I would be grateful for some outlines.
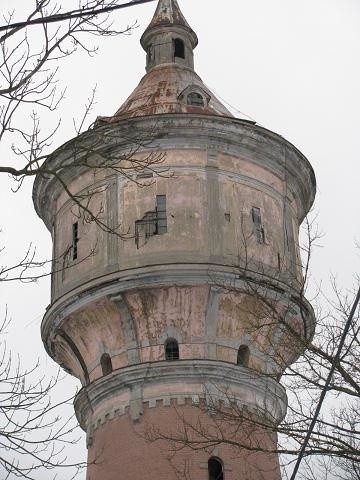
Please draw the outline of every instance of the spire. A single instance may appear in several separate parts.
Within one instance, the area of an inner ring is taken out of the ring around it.
[[[155,27],[164,26],[169,26],[176,25],[181,26],[194,33],[186,20],[179,7],[177,0],[159,0],[158,5],[152,20],[149,25],[147,29],[148,30]]]
[[[192,30],[181,11],[176,0],[159,0],[154,16],[141,38],[141,45],[147,53],[147,64],[146,66],[147,72],[158,65],[169,63],[178,63],[193,69],[194,65],[193,56],[193,50],[197,46],[198,40],[196,33]]]

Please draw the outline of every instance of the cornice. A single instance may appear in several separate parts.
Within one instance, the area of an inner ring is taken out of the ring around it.
[[[167,114],[125,119],[90,130],[63,145],[48,157],[44,165],[45,169],[51,170],[58,169],[64,182],[68,183],[76,176],[87,170],[83,167],[75,167],[68,161],[66,168],[60,168],[65,155],[71,153],[71,150],[80,146],[86,150],[95,140],[104,139],[94,150],[94,159],[97,152],[105,155],[107,151],[115,149],[120,153],[131,148],[142,135],[151,136],[150,143],[140,150],[144,152],[156,149],[163,151],[174,149],[200,149],[232,155],[238,155],[269,170],[280,178],[287,181],[295,196],[301,221],[311,207],[315,197],[316,183],[314,172],[306,157],[293,145],[278,134],[245,120],[227,117],[193,114]],[[62,191],[61,183],[53,177],[38,174],[34,181],[33,198],[36,211],[50,230],[52,221],[51,200],[57,197]]]
[[[300,297],[297,289],[281,280],[249,269],[242,274],[240,269],[231,268],[226,266],[207,263],[209,264],[177,264],[144,266],[138,268],[120,271],[98,278],[93,279],[62,296],[49,306],[43,319],[41,327],[42,336],[45,347],[51,357],[51,342],[57,330],[65,319],[73,313],[91,303],[105,297],[109,297],[133,290],[140,289],[168,287],[173,285],[186,286],[204,285],[208,284],[220,289],[230,285],[233,290],[245,292],[249,290],[249,285],[254,284],[256,289],[260,290],[265,297],[279,300],[279,295],[283,302],[300,311],[303,319],[306,339],[310,340],[314,334],[316,320],[311,304],[304,298]]]
[[[139,364],[114,371],[109,375],[101,378],[82,388],[75,398],[74,405],[78,421],[84,430],[92,430],[118,415],[126,414],[131,405],[132,392],[136,392],[136,400],[155,408],[159,400],[164,405],[171,406],[172,400],[176,400],[179,405],[184,404],[187,399],[191,399],[195,405],[202,398],[213,404],[215,400],[220,400],[226,404],[233,400],[243,408],[264,417],[267,421],[277,424],[285,417],[287,406],[287,398],[285,388],[272,378],[246,368],[224,362],[207,360],[181,360],[169,362],[165,361]],[[156,395],[144,393],[149,386],[156,386]],[[167,387],[163,393],[159,393],[164,385],[171,386],[171,393]],[[128,400],[120,400],[125,392],[129,393]],[[106,401],[106,407],[102,407]]]

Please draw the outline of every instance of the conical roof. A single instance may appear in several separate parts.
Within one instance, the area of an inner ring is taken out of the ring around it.
[[[157,26],[161,27],[167,25],[179,25],[191,30],[191,28],[186,20],[179,7],[177,0],[160,0],[152,20],[149,25],[147,29],[148,30]]]
[[[155,68],[144,76],[137,87],[115,114],[114,119],[119,118],[134,117],[170,113],[194,113],[212,115],[233,116],[205,85],[201,79],[195,72],[190,69],[175,65],[167,64]],[[188,103],[187,96],[193,92],[202,95],[204,102],[204,106],[196,106]]]

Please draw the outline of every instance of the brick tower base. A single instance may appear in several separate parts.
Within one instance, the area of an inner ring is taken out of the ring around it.
[[[196,446],[190,442],[188,447],[172,440],[184,429],[184,422],[197,428],[202,428],[204,433],[210,433],[219,419],[205,414],[200,407],[187,404],[183,406],[174,406],[166,407],[158,404],[155,408],[145,408],[140,420],[134,422],[128,414],[113,419],[100,426],[92,434],[89,449],[89,463],[87,480],[142,480],[146,479],[167,480],[208,480],[208,460],[213,456],[221,458],[224,465],[224,479],[229,480],[236,480],[240,478],[248,480],[281,480],[278,455],[265,452],[276,448],[276,434],[245,429],[241,427],[242,419],[238,420],[237,435],[230,433],[227,441],[238,441],[240,445],[248,444],[254,451],[225,444],[219,445],[212,445],[200,450],[189,448]],[[233,430],[233,426],[223,423],[217,433],[222,429]],[[170,436],[170,439],[158,439],[162,435]],[[194,431],[190,426],[188,433],[195,436]],[[201,435],[196,438],[204,440],[205,436]]]

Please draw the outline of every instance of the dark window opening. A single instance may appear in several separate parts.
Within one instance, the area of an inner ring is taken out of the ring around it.
[[[153,48],[152,44],[150,44],[147,51],[148,61],[149,62],[151,62],[153,59]]]
[[[113,370],[112,365],[112,361],[110,355],[106,353],[104,353],[101,357],[100,361],[103,375],[105,376],[110,374]]]
[[[241,345],[238,350],[237,359],[237,364],[243,366],[247,367],[249,364],[250,351],[248,346],[244,345]]]
[[[209,480],[224,480],[223,467],[223,466],[222,462],[218,459],[214,457],[211,457],[208,462],[208,466]]]
[[[143,171],[137,174],[136,179],[144,179],[153,178],[153,173],[150,171],[146,169],[143,170]]]
[[[165,356],[166,360],[179,360],[179,347],[178,342],[174,339],[168,339],[165,344]]]
[[[257,240],[257,243],[262,244],[266,243],[265,242],[265,234],[264,229],[262,225],[261,213],[260,209],[256,207],[252,207],[252,219],[255,227],[255,231]]]
[[[79,240],[78,233],[78,222],[77,222],[73,224],[72,229],[72,259],[75,260],[78,258],[78,244]]]
[[[147,239],[152,236],[167,233],[167,222],[166,199],[166,195],[156,195],[156,202],[155,211],[146,212],[142,219],[135,222],[135,241],[138,249],[140,246],[140,238],[144,238],[144,243],[146,243]]]
[[[205,105],[204,99],[202,95],[196,92],[191,92],[187,97],[187,104],[190,105],[204,107]]]
[[[185,59],[185,46],[184,41],[178,38],[174,40],[174,57],[176,58],[180,58]]]
[[[166,195],[157,195],[156,200],[156,213],[157,219],[156,230],[156,234],[163,234],[167,232],[167,223],[166,202]]]
[[[289,232],[287,227],[285,224],[285,239],[288,252],[289,250],[290,252],[290,245]]]

